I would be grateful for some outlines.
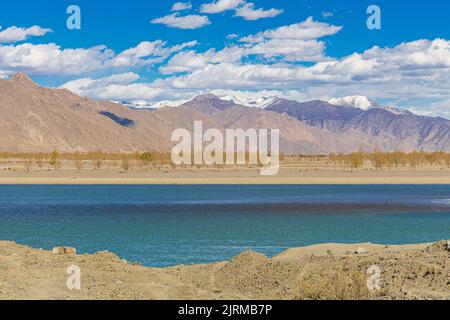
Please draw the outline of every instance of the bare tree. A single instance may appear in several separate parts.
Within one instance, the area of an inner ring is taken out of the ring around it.
[[[79,173],[82,170],[83,166],[83,160],[81,154],[78,152],[76,152],[74,156],[74,165],[78,171]]]

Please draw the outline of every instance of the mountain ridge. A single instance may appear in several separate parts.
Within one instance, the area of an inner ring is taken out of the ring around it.
[[[106,152],[160,151],[169,152],[174,144],[170,140],[172,131],[180,127],[193,131],[194,121],[202,121],[204,128],[216,128],[220,130],[231,128],[281,129],[280,143],[282,152],[302,154],[326,154],[334,152],[371,151],[378,149],[382,151],[405,150],[450,151],[450,121],[442,118],[434,118],[418,116],[411,113],[398,115],[382,109],[373,109],[365,110],[348,107],[339,107],[319,100],[302,103],[284,99],[276,99],[265,108],[258,108],[243,106],[211,94],[198,96],[178,107],[163,107],[156,109],[138,109],[108,101],[99,101],[77,95],[66,89],[51,89],[39,86],[24,74],[17,74],[9,80],[0,80],[0,150],[15,152],[48,152],[55,149],[64,152],[84,152],[98,150]]]

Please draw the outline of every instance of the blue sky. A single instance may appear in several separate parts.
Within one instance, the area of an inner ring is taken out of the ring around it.
[[[442,0],[417,1],[283,0],[201,0],[181,1],[177,11],[173,4],[180,1],[34,0],[0,2],[0,76],[6,78],[18,71],[26,72],[41,85],[57,87],[63,86],[80,94],[102,99],[137,101],[150,104],[163,100],[179,100],[188,99],[197,93],[212,92],[224,95],[240,95],[250,99],[278,95],[298,100],[319,99],[327,100],[343,96],[364,95],[378,102],[411,109],[424,114],[450,116],[450,94],[445,86],[450,78],[450,30],[448,23],[450,16],[450,3]],[[66,8],[73,3],[81,8],[81,30],[68,30],[66,26]],[[377,4],[381,10],[381,30],[369,30],[366,25],[367,6]]]

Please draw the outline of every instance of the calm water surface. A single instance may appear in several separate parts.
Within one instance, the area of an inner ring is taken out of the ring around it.
[[[74,246],[82,253],[92,253],[103,250],[109,250],[130,261],[136,261],[148,266],[165,266],[179,264],[204,263],[228,259],[245,250],[252,249],[272,256],[288,248],[327,242],[353,243],[367,241],[386,244],[420,243],[450,238],[450,186],[224,186],[0,186],[0,240],[11,240],[38,248],[50,249],[58,245]]]

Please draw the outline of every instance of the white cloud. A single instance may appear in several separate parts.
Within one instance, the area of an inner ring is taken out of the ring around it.
[[[244,18],[246,20],[258,20],[262,18],[270,18],[275,17],[277,16],[283,12],[283,10],[279,9],[272,8],[267,10],[263,9],[255,9],[255,7],[254,3],[245,3],[245,4],[241,6],[236,9],[236,16]]]
[[[171,47],[167,47],[167,43],[161,40],[151,42],[149,41],[144,41],[139,44],[135,47],[126,50],[121,53],[114,58],[110,63],[114,66],[139,66],[150,65],[162,61],[166,58],[171,54],[182,50],[188,47],[196,46],[197,42],[193,41]]]
[[[305,21],[302,22],[260,32],[255,35],[252,35],[241,38],[240,41],[249,43],[256,42],[260,42],[266,39],[302,40],[316,39],[336,34],[342,29],[342,27],[314,21],[312,17],[308,17]]]
[[[189,2],[176,2],[178,3],[174,3],[171,10],[174,11],[179,11],[188,10],[192,8],[192,4]]]
[[[191,72],[206,67],[209,62],[206,55],[199,54],[194,51],[186,51],[177,54],[170,59],[167,65],[163,66],[159,68],[160,72],[164,74],[170,74],[187,72]]]
[[[244,0],[217,0],[210,3],[208,3],[201,5],[200,11],[203,13],[213,14],[235,9],[242,4],[246,3],[245,2]]]
[[[273,8],[265,10],[266,9],[255,8],[255,4],[250,2],[248,3],[244,0],[217,0],[212,2],[201,5],[200,11],[203,13],[212,14],[220,13],[225,11],[234,10],[235,12],[235,16],[244,18],[246,20],[258,20],[262,18],[269,18],[277,16],[283,12],[283,10]]]
[[[342,97],[334,98],[328,101],[331,104],[338,106],[349,106],[366,110],[371,109],[369,108],[373,107],[377,105],[367,97],[363,96],[345,96],[347,97]]]
[[[289,62],[313,62],[327,60],[327,59],[324,55],[325,46],[323,42],[314,40],[293,40],[287,41],[280,39],[273,39],[258,43],[257,43],[245,50],[247,55],[253,54],[262,56],[267,59],[276,58],[274,59],[280,58],[284,61]]]
[[[105,46],[100,46],[84,49],[79,48],[75,49],[61,49],[57,44],[45,44],[37,45],[26,43],[15,46],[0,46],[0,69],[12,71],[23,71],[33,74],[42,74],[65,75],[71,74],[75,75],[93,71],[103,68],[108,60],[115,54]]]
[[[82,96],[87,96],[99,99],[110,100],[136,100],[141,99],[145,100],[152,99],[161,94],[161,89],[155,88],[148,84],[142,83],[133,83],[139,79],[139,75],[132,73],[124,73],[98,79],[86,78],[80,79],[68,82],[60,87],[63,87]]]
[[[438,115],[447,119],[450,119],[450,97],[449,99],[441,100],[435,102],[429,103],[430,102],[425,102],[420,105],[416,106],[417,105],[409,105],[408,108],[411,111],[418,114],[426,116],[434,116]]]
[[[173,74],[178,73],[191,72],[205,68],[209,64],[217,64],[226,62],[231,63],[238,63],[244,55],[244,49],[236,46],[227,47],[222,50],[218,51],[211,49],[203,53],[198,53],[191,50],[178,53],[171,58],[166,65],[160,68],[160,72],[164,74]]]
[[[26,40],[30,37],[35,36],[42,36],[52,31],[53,30],[40,27],[36,25],[28,28],[24,28],[13,26],[8,28],[0,32],[0,43],[12,43]]]
[[[211,49],[203,53],[199,53],[192,51],[184,51],[172,57],[165,66],[161,67],[160,70],[163,74],[168,74],[188,72],[204,68],[209,64],[230,63],[240,63],[242,58],[254,55],[272,62],[276,61],[293,62],[310,62],[325,61],[330,59],[325,57],[325,44],[312,38],[340,31],[340,27],[333,26],[328,24],[316,23],[309,18],[305,21],[295,25],[295,28],[280,28],[263,32],[256,35],[251,35],[241,39],[241,43],[228,46],[223,49],[218,51]],[[288,42],[284,39],[285,35],[291,37]],[[242,41],[249,41],[244,44]],[[314,31],[314,26],[318,29]]]
[[[153,64],[164,61],[172,54],[196,45],[196,41],[188,42],[173,46],[168,46],[166,42],[159,40],[151,42],[147,41],[142,42],[135,47],[126,50],[118,54],[104,46],[98,46],[90,48],[73,48],[63,49],[59,46],[55,44],[33,44],[27,43],[16,45],[0,46],[0,69],[10,73],[20,71],[31,74],[54,75],[79,75],[109,68],[122,67],[139,67]]]
[[[14,72],[0,70],[0,79],[8,79],[13,73]]]
[[[62,88],[65,88],[80,95],[87,95],[86,91],[98,88],[102,88],[109,85],[116,84],[128,84],[132,83],[136,81],[140,78],[137,74],[130,72],[129,73],[115,74],[108,77],[102,78],[95,80],[88,78],[83,78],[67,82],[67,83],[62,86]]]
[[[161,24],[165,25],[169,27],[183,29],[197,29],[207,25],[212,24],[207,16],[197,15],[192,15],[180,16],[177,12],[169,15],[151,20],[151,23],[156,24]]]
[[[238,38],[240,36],[237,34],[230,34],[225,37],[230,40]]]

